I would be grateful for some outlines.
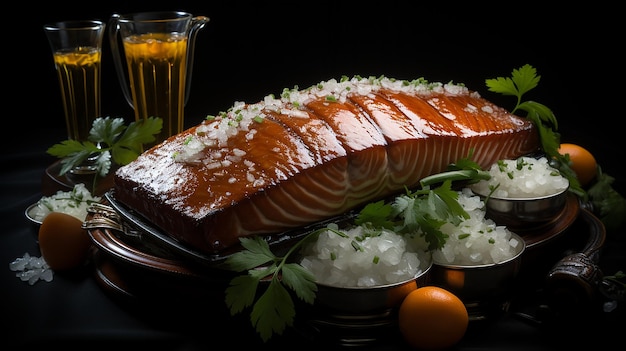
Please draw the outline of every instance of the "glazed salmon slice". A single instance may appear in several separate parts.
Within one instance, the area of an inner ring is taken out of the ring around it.
[[[369,120],[376,125],[384,137],[387,144],[385,152],[388,160],[387,165],[387,182],[386,193],[397,191],[397,184],[404,184],[409,187],[418,184],[422,170],[427,169],[428,158],[421,152],[424,152],[416,141],[428,138],[425,134],[417,130],[415,126],[397,106],[389,100],[378,94],[356,95],[350,96],[350,101],[358,105],[365,115],[369,116]]]

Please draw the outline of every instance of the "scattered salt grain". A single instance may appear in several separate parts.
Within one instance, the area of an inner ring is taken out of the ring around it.
[[[603,311],[606,312],[611,312],[615,310],[618,306],[618,305],[617,301],[613,300],[602,303],[604,304],[603,305]]]
[[[27,282],[31,285],[35,284],[37,281],[42,280],[48,282],[53,281],[53,272],[43,258],[44,257],[38,257],[30,256],[27,252],[20,258],[18,258],[9,264],[10,270],[16,272],[16,277],[23,281]]]

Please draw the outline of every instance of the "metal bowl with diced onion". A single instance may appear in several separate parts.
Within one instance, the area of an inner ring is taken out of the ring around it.
[[[340,287],[316,282],[317,290],[315,305],[335,315],[368,317],[386,313],[399,307],[406,295],[419,287],[427,285],[430,281],[429,274],[432,267],[432,262],[429,262],[426,268],[420,271],[414,278],[396,283],[390,284],[367,287]]]
[[[296,323],[296,329],[317,339],[322,340],[349,347],[359,347],[383,343],[397,333],[397,313],[405,297],[416,289],[430,284],[430,272],[432,268],[432,260],[423,263],[426,267],[420,270],[413,278],[390,284],[354,287],[343,287],[316,282],[317,290],[314,305],[307,305],[298,312],[301,323]]]
[[[486,208],[486,216],[491,219],[499,225],[504,225],[514,230],[520,228],[525,228],[542,225],[551,221],[558,217],[563,211],[567,202],[568,192],[568,188],[559,191],[553,194],[531,197],[499,197],[487,194],[479,193],[473,189],[472,190],[484,200]]]
[[[299,261],[300,265],[313,274],[317,288],[315,303],[316,307],[334,315],[349,315],[367,317],[385,313],[398,307],[406,295],[418,287],[427,283],[428,273],[432,265],[432,254],[411,246],[406,237],[388,229],[383,230],[373,235],[363,226],[344,227],[338,236],[339,230],[326,230],[318,233],[315,240],[310,242],[301,249]]]
[[[524,239],[515,233],[511,233],[511,239],[518,243],[513,256],[505,260],[496,263],[482,264],[446,264],[435,261],[430,273],[431,283],[446,289],[458,296],[465,304],[471,319],[485,319],[495,309],[499,309],[506,300],[512,288],[521,269],[523,254],[526,248]]]
[[[490,179],[480,181],[469,186],[471,190],[482,198],[486,206],[486,216],[500,225],[504,225],[515,230],[541,225],[554,219],[563,212],[567,201],[569,186],[569,180],[553,167],[546,156],[538,158],[530,157],[521,157],[514,160],[501,160],[493,164],[489,169]]]

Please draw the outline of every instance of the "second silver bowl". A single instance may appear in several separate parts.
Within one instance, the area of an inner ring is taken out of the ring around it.
[[[372,316],[390,311],[399,307],[406,295],[419,287],[428,285],[430,278],[430,271],[432,268],[432,260],[417,276],[411,279],[397,283],[370,287],[338,287],[320,283],[317,283],[318,290],[316,296],[315,305],[334,315],[353,316],[360,316],[365,317]]]
[[[514,233],[510,233],[519,243],[514,255],[510,258],[504,261],[496,263],[475,265],[466,265],[433,263],[430,276],[432,284],[442,287],[458,296],[465,304],[471,319],[483,319],[489,313],[488,309],[495,307],[500,308],[499,304],[505,303],[521,270],[522,262],[522,257],[526,249],[525,239]]]
[[[567,201],[568,189],[565,189],[557,193],[543,196],[523,198],[500,198],[477,193],[482,198],[485,203],[486,211],[486,217],[492,219],[496,224],[506,226],[514,230],[520,228],[526,228],[544,224],[553,220],[561,214],[565,207]]]

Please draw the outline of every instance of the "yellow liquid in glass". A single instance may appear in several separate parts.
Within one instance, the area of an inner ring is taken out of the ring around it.
[[[124,39],[124,47],[129,73],[129,80],[135,113],[136,120],[139,121],[149,117],[160,117],[163,121],[163,128],[161,134],[157,136],[156,143],[163,141],[168,137],[183,131],[184,125],[184,112],[187,42],[187,38],[183,35],[172,33],[151,33],[131,36]]]
[[[101,108],[100,104],[101,52],[97,48],[82,47],[72,51],[57,51],[53,55],[59,79],[68,132],[68,138],[80,141],[87,140],[93,121],[100,116]]]

